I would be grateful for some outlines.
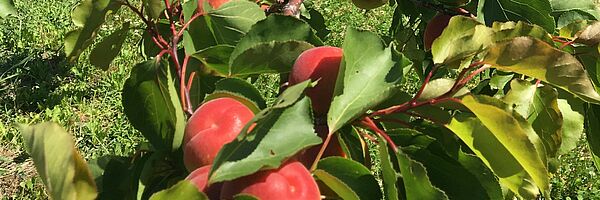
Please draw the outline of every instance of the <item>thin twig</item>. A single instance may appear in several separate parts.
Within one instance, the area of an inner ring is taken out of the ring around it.
[[[361,120],[361,124],[372,130],[385,139],[388,143],[388,144],[393,150],[396,154],[398,152],[398,148],[393,140],[388,135],[375,124],[371,118],[367,117],[366,117]]]

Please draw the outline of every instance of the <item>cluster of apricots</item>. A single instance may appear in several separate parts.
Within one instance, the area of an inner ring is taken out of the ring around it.
[[[197,186],[199,190],[204,192],[212,199],[231,199],[237,194],[249,195],[263,200],[280,199],[320,199],[320,193],[317,184],[307,168],[313,163],[322,145],[314,146],[305,150],[290,158],[277,169],[265,170],[235,180],[217,184],[207,185],[209,170],[216,156],[223,145],[230,142],[236,138],[246,124],[254,117],[254,113],[246,106],[233,98],[223,97],[204,102],[191,116],[186,126],[183,144],[184,148],[184,163],[190,174],[187,179]],[[310,79],[314,81],[319,80],[316,86],[307,90],[306,93],[313,103],[313,111],[316,119],[322,118],[326,116],[332,98],[338,71],[342,57],[342,49],[335,47],[314,47],[302,53],[297,59],[289,76],[290,86]],[[335,136],[326,149],[324,156],[345,156]],[[324,139],[328,133],[327,125],[315,124],[315,132]]]
[[[184,163],[187,170],[191,172],[186,179],[191,181],[201,191],[205,193],[212,199],[233,199],[237,194],[249,195],[262,200],[287,199],[309,200],[321,198],[318,186],[307,167],[311,166],[322,146],[318,145],[306,149],[289,159],[277,169],[265,170],[230,181],[211,185],[207,185],[210,168],[217,154],[224,145],[234,140],[250,120],[254,117],[254,113],[246,106],[233,98],[223,97],[204,102],[191,116],[186,126],[184,140]],[[337,47],[324,46],[310,49],[302,53],[297,59],[288,78],[289,85],[294,85],[309,79],[319,82],[315,87],[307,89],[306,95],[311,99],[315,121],[314,130],[323,140],[328,134],[328,126],[323,122],[327,115],[333,96],[336,81],[343,53],[342,49]],[[425,30],[424,39],[425,48],[430,49],[433,42],[447,25],[451,15],[438,14],[430,22]],[[323,157],[332,156],[346,156],[341,147],[337,137],[333,137],[325,150]],[[361,8],[372,9],[385,4],[388,0],[353,0],[354,4]],[[208,0],[209,5],[215,9],[229,0]],[[203,10],[203,0],[199,0],[199,10]],[[264,3],[261,8],[268,9]]]

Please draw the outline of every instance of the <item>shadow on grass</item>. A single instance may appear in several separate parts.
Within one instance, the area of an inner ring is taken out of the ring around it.
[[[12,109],[18,112],[35,112],[59,104],[64,95],[57,95],[56,91],[62,84],[73,80],[73,76],[70,70],[72,66],[66,59],[64,53],[59,53],[46,51],[44,52],[19,52],[4,58],[0,58],[0,105],[4,105],[8,109]]]

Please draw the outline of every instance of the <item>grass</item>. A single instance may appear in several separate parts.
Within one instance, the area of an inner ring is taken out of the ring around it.
[[[77,147],[87,159],[109,154],[127,155],[132,153],[143,138],[129,123],[123,115],[120,92],[131,68],[138,62],[142,61],[138,47],[134,46],[141,36],[139,32],[131,34],[120,55],[113,63],[108,71],[103,71],[93,68],[86,59],[89,52],[85,52],[77,63],[66,62],[62,42],[65,34],[73,28],[70,18],[70,12],[78,0],[50,0],[46,1],[24,0],[14,0],[20,15],[0,21],[0,110],[0,170],[0,199],[46,199],[47,197],[39,179],[35,175],[35,170],[30,159],[23,151],[22,143],[19,131],[15,127],[15,123],[30,124],[46,121],[58,122],[74,135]],[[557,199],[565,199],[592,198],[600,196],[600,179],[590,159],[590,154],[583,141],[577,149],[561,157],[562,165],[552,180],[554,187],[551,195]],[[390,8],[386,7],[366,12],[353,6],[349,1],[339,0],[321,0],[313,3],[325,15],[327,25],[332,32],[325,44],[333,46],[341,46],[345,29],[349,27],[358,27],[385,35],[390,24],[391,15]],[[257,85],[268,99],[273,100],[276,94],[274,76],[261,76]],[[119,27],[120,22],[109,21],[98,36],[106,36],[111,30]],[[123,10],[118,13],[116,19],[126,19],[133,15]]]

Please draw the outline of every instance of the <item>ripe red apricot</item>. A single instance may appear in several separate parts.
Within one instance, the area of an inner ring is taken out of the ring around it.
[[[221,199],[231,199],[238,194],[243,194],[250,195],[262,200],[278,200],[282,199],[291,200],[320,200],[320,193],[317,184],[307,169],[299,162],[293,161],[282,165],[279,169],[260,171],[254,174],[237,179],[223,184],[221,195]]]
[[[183,149],[184,155],[184,164],[189,171],[192,171],[199,167],[211,164],[222,146],[236,138],[239,133],[243,128],[253,117],[254,113],[242,103],[234,99],[225,97],[208,101],[199,107],[190,118],[187,123],[184,135]]]
[[[338,137],[332,135],[332,137],[321,158],[332,156],[336,156],[345,157],[347,156],[343,150],[339,142]],[[311,147],[307,149],[303,152],[297,155],[297,160],[304,164],[305,166],[310,167],[313,163],[319,151],[323,144]],[[315,130],[318,135],[324,142],[328,134],[328,125],[316,125]]]
[[[439,37],[442,33],[444,29],[448,26],[449,21],[452,17],[453,16],[440,13],[439,13],[433,17],[429,22],[426,27],[424,34],[424,41],[425,49],[427,50],[431,49],[431,47],[435,39]]]
[[[332,99],[339,68],[343,54],[342,49],[337,47],[324,46],[320,47],[317,47],[304,51],[296,60],[289,77],[289,84],[293,85],[304,81],[310,79],[313,81],[319,80],[319,83],[313,88],[309,88],[307,91],[307,95],[311,98],[315,116],[319,117],[326,115],[329,109]]]
[[[202,167],[195,170],[184,179],[188,180],[197,187],[199,191],[204,192],[211,199],[218,199],[219,197],[222,185],[221,183],[214,184],[207,188],[208,178],[208,174],[210,170],[211,166],[212,165],[207,165]]]

